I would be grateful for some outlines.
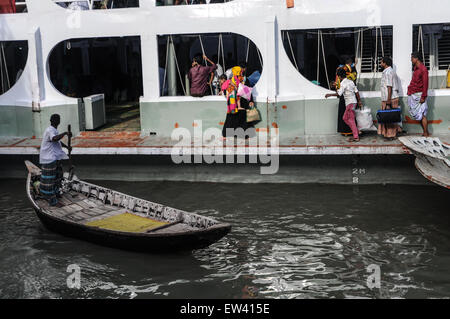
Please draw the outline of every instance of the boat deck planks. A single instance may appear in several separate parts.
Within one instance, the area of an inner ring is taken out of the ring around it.
[[[86,195],[77,193],[77,196],[73,196],[73,194],[67,193],[57,200],[63,205],[62,207],[50,206],[46,200],[42,199],[38,199],[39,206],[48,210],[48,211],[52,216],[70,221],[86,224],[86,223],[103,219],[128,212],[145,218],[149,218],[145,213],[137,212],[125,208],[121,209],[115,206],[104,204],[99,200],[88,198]],[[195,231],[195,228],[181,223],[167,227],[163,229],[153,231],[154,234],[164,234],[178,232]]]

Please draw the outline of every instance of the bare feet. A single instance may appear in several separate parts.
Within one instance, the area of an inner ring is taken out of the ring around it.
[[[360,141],[359,137],[358,139],[356,139],[352,137],[353,138],[351,138],[347,141],[352,142],[359,142]]]

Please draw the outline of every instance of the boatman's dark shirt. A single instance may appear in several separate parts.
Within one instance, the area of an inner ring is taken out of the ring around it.
[[[191,85],[190,92],[192,96],[203,96],[207,89],[208,85],[208,81],[210,77],[210,74],[215,71],[218,65],[215,64],[211,66],[207,66],[197,65],[191,68],[188,75]]]
[[[414,67],[414,72],[409,86],[408,87],[408,95],[411,95],[415,93],[419,93],[422,92],[422,98],[426,98],[427,97],[428,89],[428,71],[426,67],[422,64],[421,63],[419,67]]]

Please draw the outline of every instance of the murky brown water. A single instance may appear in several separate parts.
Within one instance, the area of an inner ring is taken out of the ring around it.
[[[387,186],[265,185],[162,182],[140,183],[95,182],[134,195],[212,217],[233,224],[232,232],[225,238],[208,248],[190,253],[159,255],[140,254],[107,248],[57,235],[44,228],[33,212],[25,196],[23,180],[0,180],[0,298],[38,298],[42,297],[83,298],[350,298],[358,297],[387,298],[450,297],[450,193],[443,188],[422,186]],[[67,288],[67,266],[76,263],[81,267],[81,290]],[[367,284],[368,265],[378,265],[381,270],[381,289],[368,289]]]

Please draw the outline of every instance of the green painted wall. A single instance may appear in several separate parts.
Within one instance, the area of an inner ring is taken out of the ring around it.
[[[322,100],[300,100],[270,104],[264,103],[257,103],[262,119],[256,128],[279,127],[281,138],[297,137],[302,135],[325,134],[335,134],[337,129],[338,99]],[[225,101],[207,101],[199,99],[199,101],[172,101],[146,102],[140,104],[141,118],[141,126],[144,133],[156,132],[157,136],[170,137],[175,127],[183,127],[193,131],[194,120],[203,120],[203,130],[210,127],[222,128],[226,115],[226,108]],[[62,132],[66,130],[68,124],[72,124],[72,131],[76,134],[84,130],[84,121],[79,120],[84,117],[82,105],[69,104],[41,108],[41,112],[32,112],[30,107],[10,106],[0,106],[0,136],[41,137],[43,132],[48,125],[51,114],[58,112],[61,116],[61,123],[58,129]],[[430,96],[428,101],[429,107],[428,120],[440,121],[429,125],[431,133],[449,133],[450,123],[450,96],[434,97]],[[364,104],[371,108],[374,120],[376,118],[376,111],[380,108],[381,102],[379,98],[364,98]],[[404,128],[411,133],[421,133],[421,127],[417,124],[405,124]],[[407,97],[401,99],[401,105],[404,115],[408,115]]]
[[[41,112],[39,112],[39,116],[41,127],[39,128],[35,128],[35,134],[37,137],[41,137],[46,128],[50,125],[50,116],[55,113],[58,113],[61,117],[61,122],[58,127],[58,131],[61,132],[67,131],[68,124],[71,124],[72,134],[77,135],[81,131],[80,128],[79,105],[68,104],[70,105],[63,105],[53,106],[41,108]]]
[[[337,129],[338,99],[307,100],[301,100],[269,104],[265,103],[256,103],[261,114],[262,120],[256,128],[279,127],[281,139],[304,135],[325,134],[335,134]],[[193,131],[193,120],[203,120],[203,131],[211,126],[221,129],[226,115],[226,109],[225,102],[199,100],[198,102],[169,101],[165,102],[151,102],[141,103],[141,126],[145,134],[155,132],[158,136],[169,137],[176,127],[183,127]],[[437,120],[441,123],[430,124],[430,133],[448,133],[450,125],[450,97],[434,97],[430,96],[428,101],[429,107],[428,120]],[[362,102],[372,110],[373,119],[376,120],[376,112],[381,106],[381,98],[365,98]],[[404,124],[404,128],[410,133],[421,133],[421,126],[417,124]],[[400,102],[404,115],[409,116],[406,96]]]
[[[32,116],[31,107],[14,106],[0,106],[0,136],[20,136],[27,137],[33,135],[33,123]]]
[[[358,78],[357,80],[357,84],[358,90],[363,91],[380,91],[381,77],[375,77],[375,74],[374,77],[370,78]]]
[[[439,89],[446,88],[447,84],[447,76],[445,75],[443,76],[429,76],[429,89]]]
[[[31,136],[41,137],[44,131],[50,124],[50,116],[55,113],[61,114],[61,123],[57,130],[62,132],[67,130],[67,125],[71,123],[74,134],[78,134],[80,130],[79,111],[79,105],[57,105],[59,106],[43,107],[40,112],[32,112],[31,107],[11,106],[0,106],[0,136],[32,137]]]

